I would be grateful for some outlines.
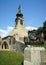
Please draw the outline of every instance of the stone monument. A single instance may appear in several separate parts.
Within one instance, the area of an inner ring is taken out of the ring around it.
[[[46,49],[43,47],[29,47],[29,46],[25,48],[24,53],[24,65],[46,65]]]

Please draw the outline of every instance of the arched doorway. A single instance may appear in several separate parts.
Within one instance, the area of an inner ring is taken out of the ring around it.
[[[8,45],[6,41],[4,41],[2,45],[2,49],[8,49]]]

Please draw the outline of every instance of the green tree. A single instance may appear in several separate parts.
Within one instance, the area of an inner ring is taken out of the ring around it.
[[[46,20],[43,24],[43,28],[44,40],[46,40]]]
[[[39,27],[37,31],[41,33],[43,32],[43,28],[41,27]]]
[[[45,40],[44,44],[45,50],[46,48],[46,42]]]
[[[43,33],[43,27],[39,27],[37,30],[36,34],[37,36],[37,40],[38,38],[40,42],[42,31]]]

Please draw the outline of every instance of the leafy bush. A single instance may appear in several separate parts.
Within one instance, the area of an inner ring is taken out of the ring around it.
[[[45,50],[46,48],[46,42],[45,40],[44,44]]]

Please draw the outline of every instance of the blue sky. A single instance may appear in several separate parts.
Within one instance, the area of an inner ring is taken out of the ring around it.
[[[30,26],[37,27],[37,28],[43,25],[43,23],[46,19],[46,0],[0,0],[0,29],[5,29],[9,26],[14,26],[14,22],[16,17],[16,13],[18,12],[18,7],[20,3],[22,7],[22,12],[24,16],[25,24],[26,26]]]

